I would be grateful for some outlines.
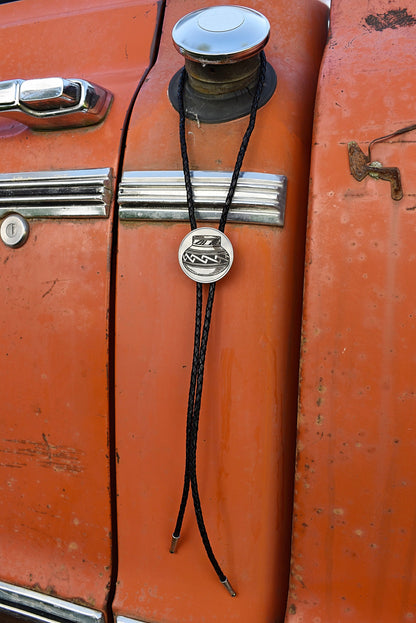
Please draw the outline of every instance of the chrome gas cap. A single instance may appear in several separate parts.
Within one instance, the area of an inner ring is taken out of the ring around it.
[[[249,114],[260,71],[262,51],[269,39],[270,25],[266,17],[253,9],[240,6],[224,6],[209,7],[192,12],[179,20],[173,28],[172,35],[174,47],[185,57],[186,81],[183,93],[186,117],[200,122],[209,123],[221,123],[242,117]],[[264,106],[273,94],[277,81],[275,73],[270,64],[266,63],[264,83],[258,107]],[[169,86],[169,97],[175,109],[180,110],[178,90],[182,69],[173,76]]]
[[[6,246],[13,248],[17,248],[23,245],[26,241],[29,235],[29,224],[20,214],[10,214],[3,221],[0,228],[0,235],[3,242]]]
[[[227,63],[234,63],[251,57],[258,53],[267,43],[270,31],[270,24],[266,17],[257,11],[249,8],[238,6],[215,6],[193,12],[180,19],[173,29],[172,34],[174,45],[185,58],[204,63],[216,64]]]

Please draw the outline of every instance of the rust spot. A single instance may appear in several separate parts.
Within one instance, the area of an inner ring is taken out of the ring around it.
[[[301,586],[301,587],[305,589],[306,587],[306,586],[301,575],[297,574],[293,574],[293,576]]]
[[[395,29],[405,27],[410,27],[416,23],[416,18],[408,13],[407,8],[402,9],[393,9],[381,14],[376,14],[368,15],[365,19],[366,25],[371,29],[377,31],[382,31],[386,29]]]
[[[288,612],[293,615],[296,614],[296,606],[295,604],[291,604],[289,607]]]
[[[28,588],[42,594],[45,594],[57,598],[63,597],[58,593],[53,585],[49,585],[44,588],[38,583],[34,584],[26,587]],[[78,605],[86,607],[95,607],[95,600],[92,596],[88,601],[81,597],[70,597],[70,601]]]
[[[20,468],[36,464],[41,467],[53,469],[54,471],[63,472],[78,473],[82,472],[84,468],[81,459],[83,452],[67,446],[61,445],[55,445],[49,442],[46,435],[42,433],[42,441],[38,441],[11,439],[5,439],[0,445],[0,467],[13,467]]]
[[[318,388],[318,392],[323,393],[327,392],[326,391],[326,387],[323,384],[323,378],[321,377],[320,376]]]

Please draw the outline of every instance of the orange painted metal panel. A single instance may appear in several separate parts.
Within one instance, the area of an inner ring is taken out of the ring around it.
[[[285,228],[230,224],[226,230],[236,250],[232,270],[217,287],[207,358],[198,453],[198,470],[203,508],[213,548],[238,594],[233,600],[218,581],[203,551],[190,500],[177,554],[168,553],[180,498],[185,456],[185,422],[193,339],[195,285],[184,276],[177,262],[177,247],[190,226],[185,223],[120,222],[117,279],[116,339],[116,436],[119,460],[118,476],[119,573],[114,612],[142,620],[168,623],[197,621],[275,621],[284,616],[289,562],[293,460],[297,391],[298,348],[310,134],[315,84],[326,27],[326,7],[318,2],[253,2],[271,21],[272,35],[265,52],[278,74],[278,89],[268,104],[258,112],[257,123],[245,159],[243,170],[284,174],[289,177]],[[169,79],[182,66],[182,58],[174,51],[170,33],[175,22],[187,13],[208,3],[168,2],[159,58],[137,100],[128,135],[125,170],[181,170],[177,115],[167,99]],[[248,118],[220,125],[186,124],[191,168],[231,171]]]
[[[286,623],[382,622],[409,622],[416,618],[416,560],[415,377],[414,370],[416,345],[415,298],[413,285],[415,216],[416,152],[414,132],[374,145],[371,156],[386,167],[399,167],[405,195],[401,201],[392,201],[389,183],[368,176],[360,183],[350,175],[347,144],[354,139],[366,154],[369,142],[415,122],[414,102],[416,83],[409,64],[414,55],[416,40],[416,2],[333,1],[331,16],[331,35],[325,55],[319,84],[313,150],[310,219],[308,228],[298,447],[291,590]]]
[[[109,291],[112,213],[108,219],[31,219],[29,239],[23,247],[13,250],[0,243],[0,369],[2,390],[0,428],[0,564],[2,581],[33,588],[100,609],[104,609],[112,573],[108,443],[109,427],[108,376]],[[97,127],[49,132],[35,132],[18,123],[1,118],[0,134],[3,153],[1,173],[108,167],[117,172],[120,141],[125,114],[141,76],[148,65],[158,6],[150,2],[79,1],[75,2],[39,0],[35,3],[20,2],[0,7],[0,76],[5,79],[57,76],[88,79],[110,90],[115,97],[107,118]]]

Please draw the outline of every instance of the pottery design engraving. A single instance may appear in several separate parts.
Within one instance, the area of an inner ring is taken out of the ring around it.
[[[233,251],[231,243],[225,234],[213,228],[200,228],[190,232],[183,240],[180,246],[179,253],[179,262],[186,275],[195,281],[202,283],[210,283],[218,280],[224,276],[230,269],[233,259]]]

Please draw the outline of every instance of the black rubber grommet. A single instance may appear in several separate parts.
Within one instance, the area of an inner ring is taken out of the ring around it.
[[[209,124],[217,124],[226,122],[241,118],[250,114],[250,111],[256,86],[251,88],[247,87],[237,91],[222,95],[208,95],[200,93],[191,88],[188,81],[185,83],[184,94],[185,115],[188,119]],[[259,108],[265,105],[271,98],[276,88],[277,82],[276,72],[268,62],[266,66],[265,80],[259,104]],[[168,92],[169,98],[176,111],[179,111],[178,92],[178,84],[182,70],[181,68],[172,78],[169,85]]]

